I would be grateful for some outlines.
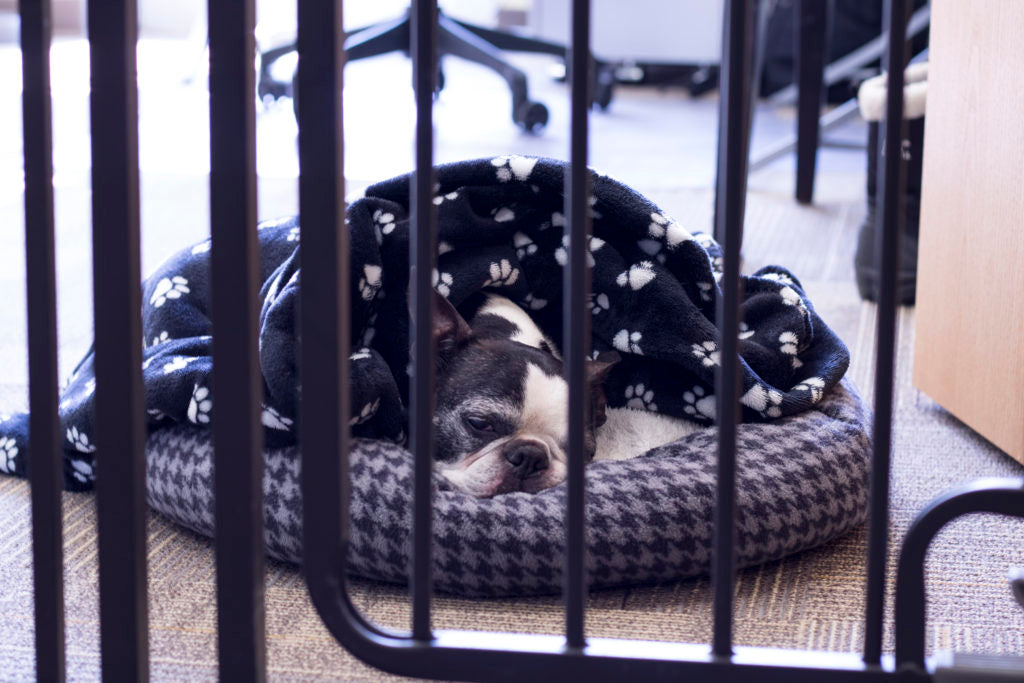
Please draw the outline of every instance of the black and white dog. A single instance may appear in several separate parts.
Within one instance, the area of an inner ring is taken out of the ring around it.
[[[435,292],[434,336],[437,344],[438,366],[435,418],[437,470],[459,490],[480,498],[515,491],[534,493],[561,483],[567,476],[567,412],[569,388],[563,376],[563,364],[557,349],[523,310],[507,298],[487,293],[471,305],[477,308],[469,324],[448,300]],[[619,358],[614,352],[585,364],[591,397],[585,415],[585,456],[588,463],[599,450],[604,459],[619,459],[644,452],[637,448],[663,444],[691,430],[690,423],[634,410],[608,411],[602,383]],[[612,413],[620,413],[606,438],[600,443],[598,430]]]

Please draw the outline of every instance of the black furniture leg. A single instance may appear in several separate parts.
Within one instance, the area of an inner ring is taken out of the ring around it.
[[[511,33],[480,27],[453,19],[449,20],[501,50],[548,54],[565,59],[567,55],[565,46],[552,42]],[[591,105],[596,104],[606,110],[612,101],[615,79],[615,64],[594,59],[592,73]]]
[[[797,57],[797,85],[798,91],[797,114],[797,139],[796,200],[802,204],[812,203],[819,135],[819,117],[822,104],[826,38],[827,4],[821,0],[798,0],[797,9],[798,24]]]
[[[530,52],[548,54],[564,58],[566,54],[566,47],[557,43],[477,26],[446,17],[449,22],[457,25],[479,37],[501,50]]]
[[[731,168],[726,157],[726,149],[722,142],[727,134],[727,123],[720,114],[718,133],[719,142],[716,157],[715,195],[712,222],[714,239],[721,245],[725,244],[726,234],[719,216],[724,198],[722,189],[727,177],[739,179],[739,186],[734,196],[740,198],[739,217],[734,226],[742,245],[750,144],[754,104],[755,87],[752,82],[756,59],[755,52],[756,31],[743,28],[729,40],[738,45],[735,56],[724,51],[719,84],[721,98],[720,111],[730,111],[728,107],[738,107],[739,114],[733,125],[739,125],[731,134],[730,146],[735,148],[738,159]],[[730,77],[742,83],[739,87],[746,89],[743,97],[736,95],[729,105],[726,91]],[[765,9],[763,0],[750,0],[752,16],[751,27],[760,23],[760,18]],[[725,61],[727,57],[736,60],[735,73],[729,75],[729,65]],[[725,7],[723,30],[728,35],[729,8]],[[747,0],[732,0],[737,3]]]
[[[408,52],[410,37],[408,16],[374,25],[353,31],[347,35],[345,45],[347,61],[351,61],[379,55],[394,51]],[[269,95],[275,98],[296,96],[295,80],[288,82],[277,81],[270,73],[273,64],[279,59],[296,51],[297,46],[294,41],[262,52],[260,56],[260,71],[257,83],[258,95],[262,99]]]
[[[410,26],[408,16],[389,22],[372,26],[346,36],[344,47],[347,62],[379,55],[394,51],[409,51],[410,39]]]
[[[537,132],[546,125],[548,120],[548,110],[543,104],[529,100],[527,86],[527,78],[524,72],[510,65],[503,60],[497,48],[461,25],[442,15],[438,18],[439,26],[439,49],[442,54],[449,54],[464,58],[492,69],[506,80],[512,93],[512,119],[527,132]]]

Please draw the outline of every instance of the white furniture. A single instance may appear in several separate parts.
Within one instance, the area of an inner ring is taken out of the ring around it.
[[[694,64],[718,64],[721,48],[723,5],[722,0],[592,0],[591,44],[594,55],[604,60],[649,63]],[[543,39],[564,43],[569,41],[570,0],[534,0],[529,12],[529,33]]]

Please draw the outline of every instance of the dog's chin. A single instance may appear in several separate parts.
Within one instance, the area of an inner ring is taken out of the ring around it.
[[[562,483],[566,477],[566,469],[563,463],[553,459],[549,463],[548,468],[532,476],[520,480],[503,456],[501,444],[504,440],[499,440],[453,464],[440,465],[438,470],[457,491],[479,498],[490,498],[497,495],[515,492],[536,493]]]

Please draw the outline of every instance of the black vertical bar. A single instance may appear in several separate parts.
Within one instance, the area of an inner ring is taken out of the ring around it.
[[[346,555],[350,513],[349,430],[350,400],[348,362],[350,343],[349,233],[344,224],[344,202],[342,86],[343,65],[342,0],[298,0],[298,90],[302,99],[297,111],[300,168],[299,189],[302,283],[300,302],[301,435],[302,459],[304,572],[311,587],[321,585],[325,576],[331,581],[343,580],[342,568]],[[327,514],[315,502],[339,499],[340,515]]]
[[[716,160],[715,202],[712,221],[715,240],[724,245],[727,239],[724,231],[726,223],[719,213],[723,200],[722,194],[726,185],[729,161],[726,154],[722,131],[726,130],[726,122],[723,113],[727,99],[735,104],[737,119],[734,124],[739,132],[729,148],[734,155],[734,165],[739,174],[733,181],[739,184],[736,195],[745,199],[748,173],[750,141],[755,97],[757,86],[753,81],[754,65],[754,45],[756,17],[759,10],[760,0],[744,0],[749,14],[742,32],[730,44],[730,10],[725,8],[723,27],[722,58],[720,65],[720,80],[719,84],[720,100],[719,139]],[[731,99],[727,94],[730,63],[736,72],[732,80],[735,85],[738,78],[745,86],[748,92],[741,97],[734,91]],[[745,201],[741,201],[737,208],[738,215],[733,222],[736,227],[738,239],[742,245]],[[741,36],[745,42],[738,45]]]
[[[590,0],[573,0],[570,19],[572,28],[569,59],[570,99],[570,167],[566,178],[565,235],[568,240],[568,264],[563,276],[564,319],[563,334],[565,377],[569,387],[568,426],[568,493],[566,513],[566,530],[567,536],[564,587],[566,614],[566,645],[571,648],[582,648],[585,644],[585,602],[587,594],[585,552],[584,412],[589,388],[585,373],[585,358],[589,348],[590,317],[586,302],[591,280],[587,261],[591,219],[589,210],[588,125],[591,80],[590,29]]]
[[[96,397],[95,409],[96,479],[99,537],[101,648],[104,680],[148,680],[148,617],[144,521],[145,517],[144,398],[141,370],[141,305],[139,236],[139,187],[136,66],[137,15],[135,0],[104,0],[88,2],[91,86],[90,108],[91,124]]]
[[[430,618],[432,514],[431,487],[433,452],[433,430],[434,344],[431,321],[433,304],[431,277],[436,255],[436,222],[432,200],[434,189],[432,108],[437,65],[437,0],[413,0],[411,36],[416,107],[415,169],[410,197],[411,213],[410,255],[413,326],[416,335],[410,405],[410,444],[415,457],[414,490],[413,502],[414,512],[413,546],[411,576],[413,639],[424,640],[432,639]]]
[[[721,341],[721,364],[716,375],[719,446],[712,568],[714,606],[713,655],[726,658],[732,654],[732,598],[735,569],[734,553],[735,537],[735,471],[736,423],[738,419],[739,373],[737,340],[740,292],[739,271],[740,244],[745,200],[749,133],[750,63],[753,46],[754,4],[750,0],[727,0],[725,8],[720,94],[719,153],[720,162],[716,214],[716,235],[722,235],[724,256],[724,273],[717,311]]]
[[[49,57],[51,38],[51,13],[49,0],[22,0],[19,4],[23,79],[23,124],[28,335],[31,463],[28,470],[31,480],[35,619],[36,673],[38,680],[63,681],[65,676],[62,522],[61,507],[62,464],[58,421],[53,193],[52,180],[52,141]]]
[[[881,194],[878,233],[876,247],[881,270],[877,317],[873,442],[874,446],[871,472],[867,591],[866,595],[864,661],[870,665],[879,665],[882,646],[888,525],[888,505],[896,334],[896,318],[898,302],[897,273],[903,218],[904,166],[901,147],[905,134],[903,115],[903,89],[907,47],[905,35],[911,4],[902,0],[886,0],[884,16],[887,25],[888,45],[885,69],[888,73],[888,90],[884,134],[879,151],[880,158],[878,187]]]
[[[823,93],[823,78],[825,59],[826,29],[828,4],[823,0],[798,0],[796,11],[798,26],[798,44],[796,64],[798,96],[797,109],[796,180],[796,200],[802,204],[812,203],[819,137],[819,122]]]
[[[216,544],[219,668],[222,680],[264,681],[265,677],[265,643],[262,476],[263,472],[261,409],[263,386],[258,357],[259,301],[259,249],[256,222],[254,39],[254,0],[209,0],[208,9],[210,60],[210,152],[211,270],[214,352],[213,393],[217,404],[214,423]]]

